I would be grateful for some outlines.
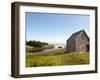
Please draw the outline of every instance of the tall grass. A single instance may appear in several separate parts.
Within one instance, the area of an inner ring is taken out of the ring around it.
[[[32,54],[26,54],[26,67],[30,67],[45,66],[54,66],[69,65],[76,65],[89,64],[89,52],[82,53],[76,52],[74,52],[68,53],[63,50],[62,50],[58,52],[54,52],[50,53],[52,52],[46,53],[39,53],[41,54],[38,53],[34,54],[36,53]]]

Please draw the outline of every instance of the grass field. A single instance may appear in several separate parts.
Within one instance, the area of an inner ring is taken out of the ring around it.
[[[26,54],[26,67],[31,67],[46,66],[54,66],[69,65],[76,65],[89,64],[89,52],[82,53],[76,52],[69,52],[71,53],[66,52],[64,49],[56,52],[43,53],[40,53]]]

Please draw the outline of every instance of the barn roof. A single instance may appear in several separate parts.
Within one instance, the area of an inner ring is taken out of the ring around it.
[[[69,39],[74,39],[82,32],[84,32],[86,35],[88,39],[89,39],[89,38],[84,30],[80,30],[80,31],[73,33]]]

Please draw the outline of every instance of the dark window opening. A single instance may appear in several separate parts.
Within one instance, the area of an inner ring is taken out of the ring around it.
[[[86,45],[86,51],[89,51],[89,45]]]

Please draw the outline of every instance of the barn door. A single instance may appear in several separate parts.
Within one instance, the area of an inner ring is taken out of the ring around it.
[[[86,45],[86,51],[89,51],[89,45]]]

